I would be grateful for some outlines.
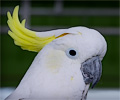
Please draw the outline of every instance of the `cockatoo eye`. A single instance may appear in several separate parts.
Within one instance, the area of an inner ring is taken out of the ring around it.
[[[66,50],[66,54],[69,58],[73,59],[77,59],[78,57],[78,51],[76,49],[70,48]]]
[[[76,51],[74,50],[70,50],[69,53],[71,56],[75,56],[76,55]]]

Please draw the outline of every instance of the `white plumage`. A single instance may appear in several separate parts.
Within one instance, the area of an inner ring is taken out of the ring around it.
[[[80,70],[81,65],[84,61],[97,55],[102,59],[104,57],[106,50],[106,43],[102,35],[96,31],[95,30],[83,27],[73,27],[75,28],[66,29],[67,33],[69,33],[68,35],[58,38],[54,40],[43,48],[38,54],[34,60],[32,64],[26,74],[17,88],[9,97],[14,99],[17,100],[21,98],[43,99],[53,99],[58,100],[56,99],[75,100],[79,100],[83,97],[83,92],[87,86],[84,81],[83,78],[82,74]],[[70,49],[75,49],[77,52],[77,56],[76,58],[72,58],[67,55],[67,50],[69,50]]]

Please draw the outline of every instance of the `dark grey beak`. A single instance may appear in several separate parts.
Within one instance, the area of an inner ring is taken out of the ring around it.
[[[100,61],[99,56],[95,56],[97,57],[93,57],[89,59],[82,63],[82,65],[80,69],[82,73],[84,80],[85,84],[93,83],[92,84],[91,88],[93,88],[97,83],[100,79],[102,72],[102,68],[101,59]]]

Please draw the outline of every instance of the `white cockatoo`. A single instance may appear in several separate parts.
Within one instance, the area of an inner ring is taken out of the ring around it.
[[[80,27],[74,27],[66,29],[61,29],[43,32],[37,32],[29,30],[25,28],[25,20],[23,20],[20,24],[18,17],[18,12],[19,6],[16,6],[13,13],[13,17],[9,12],[7,13],[8,17],[8,24],[11,30],[7,33],[14,39],[15,44],[26,50],[39,52],[38,55],[37,55],[20,83],[13,93],[4,100],[86,100],[87,93],[91,82],[92,84],[92,89],[100,79],[102,70],[102,66],[101,62],[106,52],[107,46],[106,42],[104,38],[98,31],[84,27],[78,26]]]

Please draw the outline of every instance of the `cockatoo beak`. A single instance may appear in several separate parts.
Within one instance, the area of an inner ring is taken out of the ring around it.
[[[97,57],[93,57],[89,59],[82,63],[82,65],[80,69],[83,75],[84,80],[85,84],[89,84],[92,83],[91,89],[92,88],[97,84],[97,83],[100,79],[102,72],[102,66],[101,61],[99,57],[100,56],[95,56]]]

